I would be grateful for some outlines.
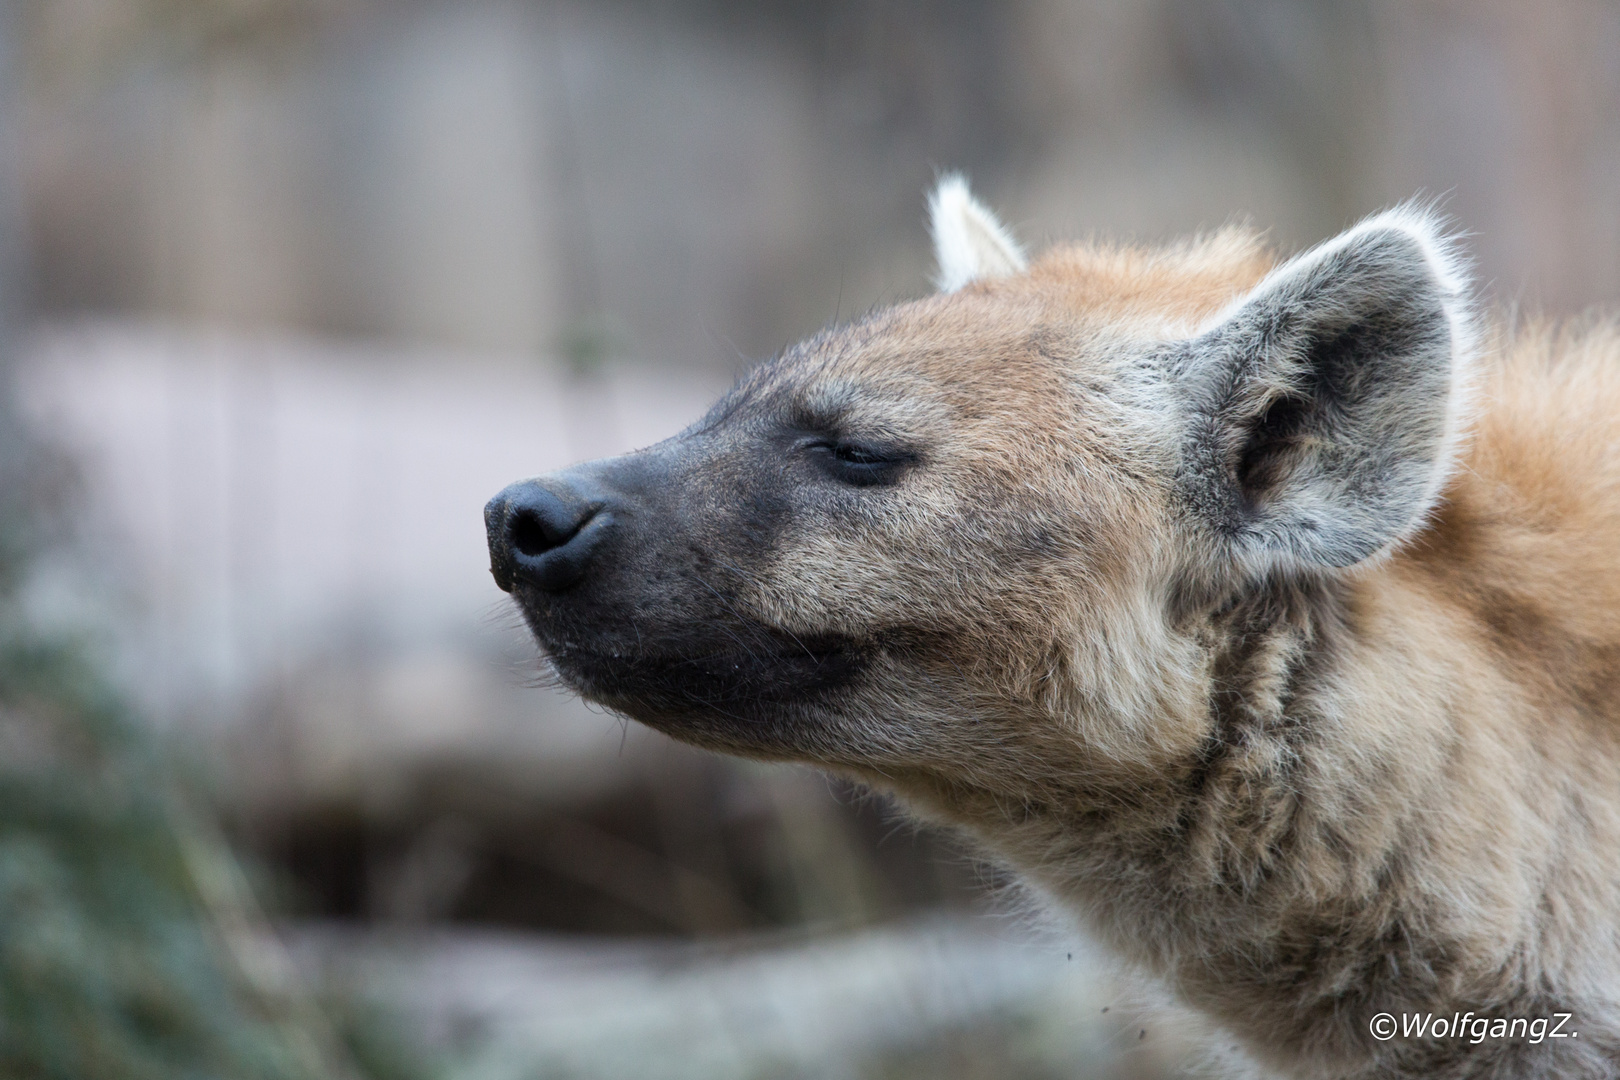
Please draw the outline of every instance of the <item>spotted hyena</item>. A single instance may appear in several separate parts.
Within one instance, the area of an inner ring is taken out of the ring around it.
[[[1346,1077],[1620,1077],[1620,335],[1612,326],[1496,332],[1475,312],[1455,245],[1419,207],[1386,212],[1281,263],[1249,232],[1232,228],[1158,250],[1100,244],[1056,247],[1032,262],[958,178],[946,179],[932,197],[940,291],[819,334],[757,369],[686,432],[646,450],[509,486],[486,510],[494,576],[513,595],[562,681],[586,697],[691,743],[753,758],[812,762],[891,794],[921,817],[957,827],[1229,1034],[1257,1062],[1284,1075]]]

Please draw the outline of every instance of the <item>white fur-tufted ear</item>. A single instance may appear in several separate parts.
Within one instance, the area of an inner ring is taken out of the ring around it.
[[[1027,263],[1019,244],[993,214],[973,197],[965,178],[959,172],[942,176],[929,199],[931,226],[938,268],[936,284],[941,292],[954,292],[974,280],[1015,274],[1026,268]]]

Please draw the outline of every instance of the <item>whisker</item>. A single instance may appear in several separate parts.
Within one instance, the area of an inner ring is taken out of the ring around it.
[[[790,630],[784,627],[775,627],[794,641],[806,654],[813,662],[819,666],[822,658],[816,656],[805,644],[801,639]],[[720,560],[716,560],[717,564],[730,571],[742,579],[745,584],[754,584],[753,577],[734,565]],[[735,609],[726,601],[724,597],[720,597],[723,603],[727,603],[728,608],[736,615]],[[711,591],[716,591],[711,587]],[[709,584],[705,581],[705,585]]]
[[[747,622],[742,617],[724,596],[700,575],[693,575],[697,581],[714,594],[732,615],[742,622]],[[758,664],[759,658],[743,639],[723,625],[720,629],[735,640],[749,656],[753,660]]]

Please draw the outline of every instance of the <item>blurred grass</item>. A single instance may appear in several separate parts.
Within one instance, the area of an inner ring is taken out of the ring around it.
[[[7,1076],[53,1078],[297,1078],[336,1075],[302,1033],[222,955],[225,933],[198,882],[198,860],[228,858],[228,853],[207,850],[177,822],[170,779],[146,740],[73,647],[36,641],[14,624],[0,652],[0,701],[6,754],[0,770],[0,1072]]]
[[[0,1078],[30,1080],[425,1080],[431,1075],[381,1016],[352,1000],[318,1001],[301,987],[259,911],[233,854],[206,816],[193,811],[187,785],[163,741],[135,717],[76,642],[47,637],[30,626],[17,595],[32,549],[39,547],[41,508],[17,487],[26,471],[15,456],[5,469],[0,494]]]

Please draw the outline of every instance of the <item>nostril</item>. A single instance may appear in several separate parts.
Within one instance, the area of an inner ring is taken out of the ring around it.
[[[547,592],[560,592],[580,580],[610,522],[610,515],[602,514],[606,504],[583,494],[571,484],[524,481],[510,486],[486,506],[492,572],[499,586],[509,592],[520,580]]]
[[[565,537],[552,538],[538,514],[531,510],[523,509],[514,513],[509,526],[509,534],[511,545],[520,555],[532,558],[537,557],[557,546]]]
[[[553,497],[512,508],[507,524],[507,543],[518,558],[534,559],[570,543],[596,514],[599,506],[591,504],[568,505]]]

